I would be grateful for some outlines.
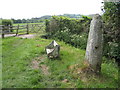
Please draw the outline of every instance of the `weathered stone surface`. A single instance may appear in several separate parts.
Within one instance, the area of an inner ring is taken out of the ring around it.
[[[49,58],[55,58],[59,57],[60,46],[57,44],[55,40],[53,41],[47,46],[46,47],[45,49],[47,54]]]
[[[102,56],[102,50],[103,44],[102,46],[103,41],[102,30],[102,20],[100,15],[96,14],[93,18],[90,25],[90,29],[88,39],[87,45],[85,58],[86,60],[95,72],[100,72],[101,68]]]

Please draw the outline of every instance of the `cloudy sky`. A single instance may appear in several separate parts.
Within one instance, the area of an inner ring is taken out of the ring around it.
[[[101,14],[101,9],[102,3],[100,3],[104,0],[1,0],[0,3],[1,3],[0,6],[0,18],[10,19],[11,18],[19,19],[26,18],[24,19],[35,17],[39,17],[45,15],[51,15],[68,14],[81,14],[85,15],[98,13]]]

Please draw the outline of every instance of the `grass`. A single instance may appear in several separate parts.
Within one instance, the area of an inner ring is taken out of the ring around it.
[[[79,68],[79,67],[83,67],[83,63],[85,51],[83,50],[78,49],[71,46],[67,45],[63,42],[57,41],[57,42],[61,47],[60,54],[60,58],[53,60],[47,58],[45,51],[45,46],[49,44],[52,40],[48,40],[39,38],[37,37],[33,39],[23,39],[15,37],[11,37],[3,39],[2,48],[2,63],[3,67],[2,70],[3,88],[50,88],[69,88],[67,87],[74,88],[72,87],[81,88],[118,88],[118,68],[116,64],[112,62],[102,64],[102,72],[100,76],[92,75],[88,77],[90,78],[85,78],[85,77],[79,74],[77,74],[75,70]],[[39,68],[33,68],[33,61],[41,62],[38,64]],[[77,67],[76,68],[70,69],[70,67],[74,66],[77,65]],[[49,72],[49,74],[47,74],[43,71],[44,69],[48,71],[46,72]],[[46,69],[41,66],[44,66],[48,69]]]

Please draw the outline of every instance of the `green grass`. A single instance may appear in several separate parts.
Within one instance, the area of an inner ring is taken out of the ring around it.
[[[57,42],[61,47],[60,54],[60,58],[53,60],[48,59],[45,52],[45,46],[49,44],[52,40],[48,40],[39,38],[37,37],[33,39],[23,39],[14,37],[11,37],[3,39],[2,48],[2,63],[3,67],[2,70],[3,88],[50,88],[66,88],[70,87],[89,88],[117,88],[118,86],[118,68],[115,63],[112,62],[108,63],[103,63],[102,66],[102,72],[100,76],[92,75],[88,78],[82,78],[82,75],[75,73],[75,69],[69,69],[70,66],[78,64],[78,67],[82,67],[83,65],[83,63],[85,51],[83,50],[78,49],[65,44],[64,42],[57,41]],[[35,59],[35,61],[40,61],[38,69],[34,69],[32,65],[32,63]],[[42,69],[41,65],[45,65],[48,69],[49,74],[45,74]],[[66,78],[67,82],[63,82]]]

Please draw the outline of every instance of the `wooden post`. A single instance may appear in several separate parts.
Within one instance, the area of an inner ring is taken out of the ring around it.
[[[13,26],[11,24],[10,27],[10,32],[13,32],[13,28],[12,30]]]
[[[4,28],[6,27],[2,26],[2,38],[4,38]]]
[[[19,25],[20,24],[18,24],[16,32],[16,37],[18,35]]]
[[[29,26],[28,23],[26,29],[27,27],[27,34],[29,34]]]
[[[3,24],[2,29],[2,38],[4,38],[4,35],[5,31],[4,33],[5,29],[5,26]]]
[[[11,31],[10,30],[10,25],[7,26],[7,30],[10,34]]]

